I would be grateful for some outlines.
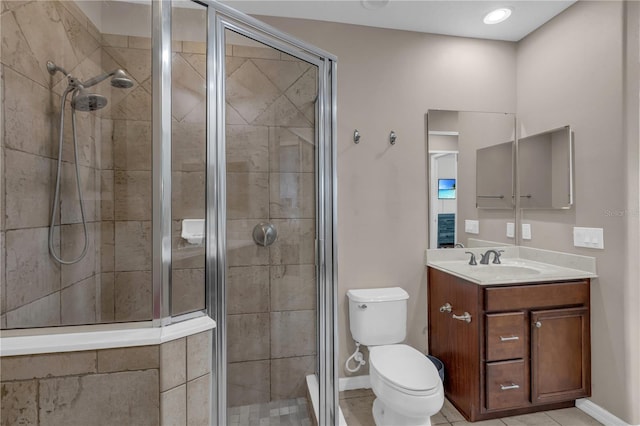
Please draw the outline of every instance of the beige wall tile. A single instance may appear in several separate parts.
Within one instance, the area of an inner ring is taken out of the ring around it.
[[[252,61],[245,61],[227,80],[227,88],[226,99],[233,107],[247,122],[251,123],[259,116],[276,100],[280,93],[276,86],[268,80],[266,76],[255,66]]]
[[[228,269],[227,274],[227,313],[232,314],[269,312],[269,266],[246,266],[244,267],[233,267]]]
[[[278,231],[278,239],[270,249],[270,258],[272,264],[315,264],[314,246],[315,236],[315,222],[311,219],[293,219],[287,220],[279,219],[275,219],[271,221]]]
[[[151,120],[151,109],[152,101],[151,94],[141,86],[139,86],[129,90],[121,100],[112,100],[110,115],[111,119],[118,120],[149,121]]]
[[[48,226],[50,221],[50,210],[53,199],[53,189],[55,181],[55,161],[46,158],[5,148],[5,168],[6,229],[12,229],[29,227]]]
[[[115,169],[120,170],[151,170],[151,159],[152,134],[151,123],[148,121],[114,120],[113,124],[114,164]]]
[[[2,47],[1,62],[21,74],[38,83],[43,86],[48,85],[48,81],[45,76],[18,25],[13,13],[6,13],[1,16],[2,40]]]
[[[314,103],[316,99],[318,91],[317,90],[317,79],[318,71],[316,67],[312,65],[302,77],[298,79],[287,89],[285,93],[289,100],[291,100],[295,106],[301,109],[305,106]],[[308,117],[312,122],[314,121],[313,117]]]
[[[100,172],[100,220],[105,221],[114,221],[114,170],[104,170]]]
[[[99,290],[96,276],[92,276],[62,290],[60,297],[61,324],[66,325],[95,324],[97,315],[97,308],[96,304],[97,298],[97,293]]]
[[[101,232],[100,247],[100,263],[102,272],[109,272],[114,271],[115,239],[114,222],[110,221],[104,221],[99,224]]]
[[[315,214],[315,175],[312,173],[270,173],[269,177],[270,189],[269,214],[271,218],[314,218]]]
[[[152,220],[152,215],[151,199],[152,197],[152,186],[151,171],[122,171],[116,170],[114,176],[114,212],[115,220]]]
[[[41,426],[70,424],[103,426],[132,424],[138,426],[157,426],[159,422],[159,407],[158,370],[153,370],[90,375],[79,377],[58,378],[41,380],[39,389],[40,401],[40,422]]]
[[[206,52],[206,44],[205,42],[201,42],[183,41],[183,52],[188,53],[205,54]]]
[[[151,222],[126,221],[128,222],[115,222],[115,271],[122,271],[151,270]]]
[[[315,169],[315,133],[313,128],[293,128],[273,127],[269,129],[269,151],[270,171],[275,172],[306,172],[313,173]]]
[[[181,55],[184,60],[188,62],[202,78],[206,79],[206,55],[204,54],[184,53]]]
[[[151,42],[151,38],[147,37],[128,36],[128,46],[129,48],[138,49],[142,49],[151,50],[152,47]]]
[[[266,402],[270,401],[270,360],[264,361],[256,361],[232,363],[228,364],[228,405],[232,407],[251,404]]]
[[[205,170],[206,150],[206,127],[203,122],[200,126],[196,123],[173,122],[172,125],[172,170],[177,171],[194,171],[201,172]]]
[[[186,381],[186,338],[182,338],[161,344],[160,349],[160,390],[163,392],[185,383]]]
[[[226,162],[227,172],[264,172],[268,171],[269,165],[269,128],[262,126],[234,125],[226,125]]]
[[[227,219],[243,219],[268,217],[269,203],[269,174],[265,173],[227,173]]]
[[[33,228],[5,232],[6,242],[6,310],[12,310],[52,293],[60,289],[60,266],[51,257],[48,250],[48,228]],[[59,245],[55,248],[59,251]]]
[[[226,112],[225,119],[225,123],[229,125],[243,125],[248,124],[246,120],[241,116],[237,110],[235,110],[227,101],[225,111]]]
[[[160,426],[182,426],[187,424],[187,385],[183,384],[160,394]]]
[[[210,372],[211,355],[212,347],[212,331],[207,331],[192,335],[187,337],[187,380],[191,381]]]
[[[271,358],[277,358],[292,357],[296,356],[311,355],[316,354],[316,324],[315,311],[309,310],[297,311],[271,312]]]
[[[206,98],[206,86],[204,78],[185,60],[181,54],[174,54],[172,62],[172,116],[179,121],[180,121],[192,110]]]
[[[33,2],[16,9],[14,13],[17,21],[36,58],[48,58],[39,62],[43,73],[46,77],[46,60],[50,60],[68,70],[75,68],[79,61],[69,40],[68,34],[59,15],[54,2]],[[59,74],[53,77],[54,83],[61,79],[63,75]]]
[[[259,313],[255,314],[249,314],[227,315],[228,324],[227,355],[228,362],[234,362],[265,359],[269,359],[270,333],[270,318],[268,313]]]
[[[307,118],[300,109],[299,109],[284,95],[280,96],[253,120],[251,121],[253,124],[275,126],[302,127],[309,127],[314,124]]]
[[[280,53],[278,50],[268,47],[263,47],[243,45],[239,45],[233,44],[233,56],[240,57],[252,58],[271,59],[280,59]]]
[[[296,398],[305,396],[307,391],[306,380],[306,376],[315,372],[316,364],[316,356],[307,356],[305,357],[299,357],[275,359],[271,359],[271,396],[272,400],[287,399]]]
[[[126,348],[107,349],[97,351],[97,368],[99,373],[153,369],[158,369],[160,365],[159,358],[159,345],[153,345],[149,346],[145,346]]]
[[[116,272],[114,276],[115,310],[115,321],[135,321],[148,320],[152,319],[152,287],[151,278],[152,276],[150,271],[135,271],[131,272]]]
[[[112,34],[108,34],[104,33],[102,36],[103,41],[103,45],[111,47],[117,47],[124,48],[128,47],[128,37],[124,35]]]
[[[88,277],[95,275],[96,271],[95,266],[96,247],[95,243],[96,237],[95,227],[96,223],[87,223],[87,231],[88,243],[86,255],[79,262],[69,265],[62,265],[61,270],[61,287],[64,288],[70,285],[78,282]],[[75,224],[73,225],[65,225],[60,228],[61,242],[61,255],[64,260],[70,260],[78,258],[82,252],[85,245],[85,239],[84,228],[82,224]]]
[[[36,380],[2,383],[1,386],[0,423],[4,425],[38,425],[38,406],[37,395],[38,385]]]
[[[204,218],[205,212],[205,172],[172,172],[172,215],[173,219],[195,218]]]
[[[80,352],[74,352],[8,357],[2,357],[2,381],[27,380],[37,378],[56,377],[94,373],[96,372],[96,355],[95,351],[84,351]]]
[[[247,58],[228,56],[229,52],[232,47],[229,45],[227,45],[227,55],[225,58],[225,72],[227,77],[237,70],[247,59]]]
[[[86,57],[93,52],[100,46],[101,38],[99,43],[88,31],[86,25],[86,16],[79,19],[71,13],[69,9],[64,7],[61,2],[55,2],[56,9],[61,19],[63,25],[67,34],[68,39],[78,61],[82,61]]]
[[[282,61],[279,57],[277,60],[257,59],[253,59],[254,64],[278,87],[278,89],[284,92],[298,80],[311,67],[308,63],[301,61],[294,62],[292,61]]]
[[[60,206],[61,224],[82,223],[82,218],[76,178],[75,164],[63,163],[62,170],[60,196]],[[81,187],[85,213],[85,221],[96,221],[96,206],[100,199],[100,188],[96,186],[96,170],[88,167],[80,166],[79,170]],[[54,184],[48,191],[53,192]]]
[[[269,264],[269,252],[271,248],[257,246],[253,240],[252,236],[252,232],[255,225],[263,221],[268,221],[265,219],[254,219],[250,220],[227,220],[227,258],[228,266],[236,266],[265,265]]]
[[[109,272],[107,273],[102,273],[100,279],[101,279],[100,286],[100,315],[97,322],[110,322],[115,320],[115,295],[114,272]]]
[[[100,127],[101,133],[99,142],[100,146],[100,159],[99,168],[102,170],[110,170],[114,168],[113,163],[113,147],[114,125],[113,121],[107,118],[101,118],[100,123]]]
[[[198,310],[205,309],[205,284],[204,269],[179,269],[172,268],[172,287],[171,310],[173,315],[177,315]]]
[[[210,400],[209,395],[210,391],[211,377],[209,373],[187,383],[187,426],[198,426],[210,424]]]
[[[60,319],[60,293],[58,292],[24,305],[12,311],[7,312],[6,317],[6,328],[30,328],[37,327],[56,326],[61,324]]]
[[[270,285],[271,307],[271,311],[304,310],[311,310],[316,308],[316,290],[315,265],[280,265],[270,267]]]

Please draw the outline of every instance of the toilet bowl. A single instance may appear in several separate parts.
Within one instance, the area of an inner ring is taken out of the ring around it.
[[[430,417],[440,410],[444,402],[444,389],[437,370],[431,361],[424,355],[412,347],[402,344],[389,345],[370,347],[370,377],[372,389],[377,398],[374,402],[373,414],[376,425],[411,426],[431,426]]]
[[[376,397],[373,407],[373,415],[377,426],[430,426],[430,416],[435,414],[442,408],[444,401],[444,389],[436,367],[424,354],[409,346],[401,343],[406,337],[407,307],[408,293],[399,287],[392,288],[354,289],[348,291],[350,328],[357,345],[364,344],[369,348],[369,362],[371,387]]]

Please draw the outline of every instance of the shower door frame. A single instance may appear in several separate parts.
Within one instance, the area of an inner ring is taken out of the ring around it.
[[[318,99],[316,111],[316,231],[315,251],[316,255],[317,323],[317,373],[319,385],[318,425],[338,425],[337,312],[337,258],[336,235],[337,230],[336,137],[336,65],[337,57],[284,33],[262,22],[217,2],[208,0],[192,0],[207,7],[208,14],[207,55],[207,104],[206,255],[206,275],[207,313],[217,323],[213,333],[211,408],[212,424],[227,424],[227,415],[226,256],[226,234],[225,87],[225,33],[227,29],[314,65],[318,68]]]

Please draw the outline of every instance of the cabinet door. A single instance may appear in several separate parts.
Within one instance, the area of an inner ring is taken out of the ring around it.
[[[532,329],[531,336],[531,362],[532,400],[534,404],[566,401],[590,395],[590,351],[589,312],[587,307],[581,307],[531,312]]]

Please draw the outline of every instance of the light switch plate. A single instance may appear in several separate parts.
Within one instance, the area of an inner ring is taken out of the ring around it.
[[[579,247],[583,247],[599,249],[604,249],[603,228],[597,228],[573,227],[574,241],[574,246]]]
[[[522,238],[525,240],[531,240],[532,238],[531,229],[531,225],[529,224],[524,224],[523,222],[522,227]]]
[[[479,221],[475,220],[465,220],[465,231],[466,233],[475,234],[479,234]]]
[[[514,238],[515,236],[515,223],[509,222],[508,222],[506,226],[506,236],[509,238]]]

